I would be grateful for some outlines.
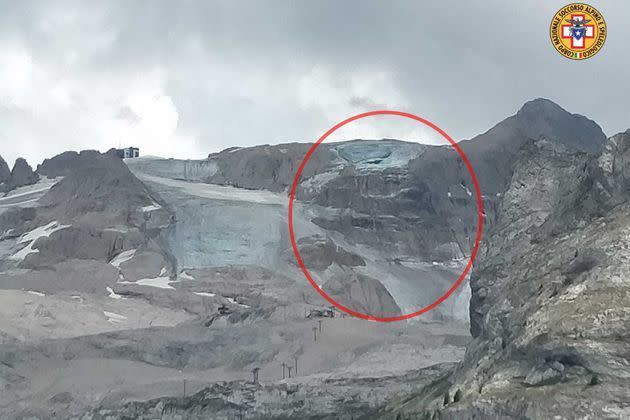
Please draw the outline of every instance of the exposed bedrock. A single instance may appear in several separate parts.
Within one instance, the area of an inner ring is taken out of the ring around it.
[[[329,238],[325,238],[321,236],[311,236],[298,239],[298,249],[303,260],[308,266],[314,270],[324,270],[334,263],[343,266],[365,266],[365,261],[359,255],[349,252],[336,244]]]
[[[103,280],[101,290],[105,294],[105,286],[113,284],[128,271],[131,280],[155,277],[166,268],[167,276],[174,271],[174,262],[169,252],[159,240],[159,233],[170,225],[172,216],[169,211],[157,203],[158,197],[153,194],[133,175],[122,161],[113,155],[88,151],[79,153],[66,153],[45,161],[40,167],[44,174],[63,177],[38,201],[37,208],[11,208],[0,215],[0,229],[5,239],[13,238],[15,242],[10,255],[1,264],[8,269],[12,265],[27,269],[67,272],[69,268],[57,269],[58,265],[71,261],[85,261],[76,265],[78,270],[90,264],[90,278]],[[34,273],[18,271],[3,277],[2,283],[14,288],[21,277],[31,285],[44,277]],[[110,264],[117,256],[126,251],[134,252],[130,259],[139,258],[133,269],[116,267]],[[70,283],[81,290],[79,283],[62,280],[57,287],[68,291]],[[142,258],[148,253],[157,254],[155,258]],[[86,282],[86,287],[93,291],[93,282]],[[43,283],[38,289],[52,289]]]
[[[471,330],[475,338],[468,347],[464,360],[449,378],[421,391],[415,399],[393,402],[387,418],[412,418],[420,414],[446,419],[477,418],[623,418],[629,417],[628,390],[630,344],[625,338],[630,328],[627,310],[630,305],[630,289],[628,263],[630,256],[630,212],[627,177],[630,137],[627,132],[611,137],[599,155],[591,155],[545,139],[528,142],[521,148],[509,186],[499,206],[497,220],[487,234],[471,280]]]
[[[39,176],[35,173],[25,159],[21,158],[17,159],[12,170],[9,170],[9,167],[4,159],[0,156],[0,193],[5,193],[14,189],[17,188],[34,184],[39,180]]]
[[[11,172],[7,163],[0,155],[0,184],[4,184],[11,180]]]

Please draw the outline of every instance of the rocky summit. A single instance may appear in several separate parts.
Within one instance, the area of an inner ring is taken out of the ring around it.
[[[19,157],[15,162],[13,169],[10,171],[6,162],[0,155],[0,193],[5,193],[19,187],[22,187],[35,184],[39,180],[39,176],[32,169],[25,159]]]
[[[293,211],[295,246],[316,287],[308,283],[295,257],[287,221],[288,194],[301,161],[311,144],[296,143],[228,149],[197,161],[147,157],[122,160],[113,153],[67,152],[43,161],[34,174],[23,160],[13,171],[0,159],[0,185],[11,185],[0,198],[0,410],[2,418],[147,419],[379,418],[490,419],[629,418],[630,410],[629,327],[630,131],[607,139],[597,124],[546,99],[535,99],[485,133],[459,143],[477,173],[483,206],[484,236],[469,278],[439,307],[408,322],[380,323],[357,319],[333,307],[319,292],[372,320],[404,315],[432,304],[451,287],[468,262],[477,232],[477,193],[465,164],[451,147],[422,145],[393,139],[348,141],[320,145],[299,178]]]

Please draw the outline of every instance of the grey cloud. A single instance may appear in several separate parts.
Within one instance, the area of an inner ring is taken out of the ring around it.
[[[0,44],[20,44],[31,53],[35,62],[52,80],[78,81],[86,89],[73,104],[86,103],[89,109],[106,103],[113,111],[93,112],[96,119],[110,114],[115,119],[124,108],[127,92],[144,83],[151,72],[158,72],[164,95],[170,96],[178,113],[178,134],[195,140],[190,142],[197,157],[229,146],[301,140],[310,141],[349,113],[389,105],[399,97],[407,110],[437,122],[455,138],[470,138],[517,110],[523,102],[536,97],[548,97],[568,109],[594,118],[609,136],[630,126],[626,105],[629,91],[623,70],[630,64],[625,43],[629,36],[630,6],[622,2],[597,5],[608,22],[610,34],[603,51],[588,61],[571,63],[554,52],[547,35],[550,18],[566,1],[507,2],[499,0],[479,2],[440,1],[342,2],[328,0],[312,2],[175,1],[122,1],[102,3],[67,2],[57,3],[25,2],[5,4],[0,19]],[[60,120],[55,109],[41,109],[31,115],[31,121],[9,131],[0,128],[0,139],[20,137],[29,126],[48,126],[58,120],[60,126],[41,142],[53,142],[55,151],[94,144],[81,127],[72,125],[77,118],[69,109]],[[331,73],[320,93],[307,91],[323,104],[305,103],[298,91],[318,67]],[[366,77],[347,87],[353,75],[382,74],[389,75],[383,86],[356,93]],[[30,142],[18,151],[31,160],[39,160],[36,129],[22,136]],[[12,154],[5,144],[0,149],[0,154]],[[113,94],[102,97],[109,87]]]
[[[122,108],[121,106],[119,113],[117,114],[117,118],[122,119],[128,121],[132,123],[137,123],[141,121],[141,119],[131,108],[127,106],[123,106]]]
[[[349,105],[353,107],[362,109],[367,110],[379,108],[383,108],[383,105],[376,102],[368,97],[352,97],[348,102]]]

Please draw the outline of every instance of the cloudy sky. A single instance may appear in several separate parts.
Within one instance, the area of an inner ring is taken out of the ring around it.
[[[582,113],[597,121],[608,135],[630,128],[628,66],[630,7],[623,1],[592,1],[607,20],[609,35],[603,50],[590,60],[575,62],[561,57],[551,46],[547,29],[553,14],[568,1],[532,0],[520,3],[501,0],[467,1],[233,1],[124,1],[116,2],[0,1],[0,154],[11,164],[16,157],[25,156],[34,166],[44,158],[69,149],[107,149],[121,145],[139,145],[142,154],[198,158],[227,147],[295,141],[314,141],[333,124],[353,114],[381,108],[399,109],[430,119],[457,139],[473,137],[514,112],[528,99],[546,96],[572,112]],[[405,137],[410,140],[431,141],[431,135],[404,123],[367,121],[343,133],[347,137]]]

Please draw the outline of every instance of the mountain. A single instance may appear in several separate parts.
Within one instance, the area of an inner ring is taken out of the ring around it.
[[[36,207],[10,207],[0,214],[0,232],[10,232],[5,238],[19,238],[11,254],[1,264],[7,271],[0,282],[5,287],[32,287],[42,291],[83,290],[105,289],[118,281],[126,272],[124,266],[116,268],[109,264],[119,253],[132,249],[136,252],[132,258],[143,261],[130,269],[130,277],[139,278],[157,276],[165,267],[169,273],[168,252],[160,247],[157,240],[160,228],[169,224],[170,215],[155,202],[147,188],[133,176],[124,163],[115,156],[93,152],[79,154],[71,170],[63,172],[43,171],[52,175],[68,174],[57,182],[39,199]],[[78,284],[72,278],[86,270],[90,270],[92,279],[86,279],[85,284]],[[42,271],[54,267],[53,273]],[[13,268],[31,269],[25,272]]]
[[[4,184],[10,181],[11,177],[11,172],[8,165],[4,159],[0,156],[0,184]]]
[[[625,310],[630,306],[627,260],[630,213],[627,178],[630,132],[624,132],[610,138],[599,155],[590,155],[546,139],[528,142],[522,147],[495,223],[484,240],[484,246],[471,279],[472,296],[470,308],[473,340],[468,346],[465,358],[453,372],[412,398],[392,403],[385,417],[414,418],[421,413],[431,418],[455,419],[466,418],[624,418],[630,415],[627,405],[629,369],[624,357],[630,349],[628,341],[624,339],[629,323]]]
[[[627,306],[628,171],[630,131],[606,139],[598,125],[545,99],[535,99],[485,133],[460,143],[478,175],[484,207],[484,238],[469,280],[438,308],[409,323],[380,324],[346,317],[327,303],[304,278],[293,254],[287,223],[288,190],[309,143],[227,149],[202,160],[144,158],[121,160],[112,154],[89,151],[63,153],[38,165],[39,182],[0,198],[0,411],[4,417],[145,418],[334,418],[530,418],[627,416]],[[295,244],[318,286],[349,308],[376,316],[396,316],[430,304],[448,289],[466,264],[476,231],[476,199],[469,173],[452,148],[385,139],[321,144],[300,178],[294,210]]]
[[[318,229],[336,246],[341,246],[331,235],[338,235],[345,240],[374,251],[384,263],[366,265],[371,277],[378,277],[403,312],[419,309],[418,302],[424,306],[437,299],[463,268],[461,263],[438,274],[430,266],[434,263],[450,263],[467,258],[476,236],[477,215],[473,184],[463,161],[448,147],[429,146],[393,140],[373,141],[356,140],[347,142],[320,145],[305,168],[295,197],[301,202],[309,204],[310,222],[316,225],[308,230]],[[462,142],[461,147],[469,157],[478,176],[484,198],[485,223],[492,223],[521,146],[531,139],[547,138],[573,149],[594,153],[603,147],[606,138],[598,125],[582,116],[570,113],[547,99],[537,99],[525,104],[518,112],[475,139]],[[141,174],[286,194],[292,183],[294,174],[311,145],[293,143],[273,146],[259,146],[248,148],[233,148],[211,155],[204,161],[190,161],[143,159],[128,162],[133,172]],[[413,285],[419,269],[429,273],[421,288]],[[348,302],[347,288],[333,287]],[[279,255],[287,251],[286,242],[277,246]],[[330,278],[333,273],[321,273],[322,278]],[[307,265],[319,265],[316,261],[307,261]],[[396,272],[395,279],[388,278],[391,272]],[[422,296],[418,296],[418,288],[423,290]]]
[[[7,192],[17,188],[34,184],[39,180],[39,176],[35,173],[33,171],[29,164],[22,158],[17,159],[12,170],[10,172],[6,162],[0,156],[0,192]]]

